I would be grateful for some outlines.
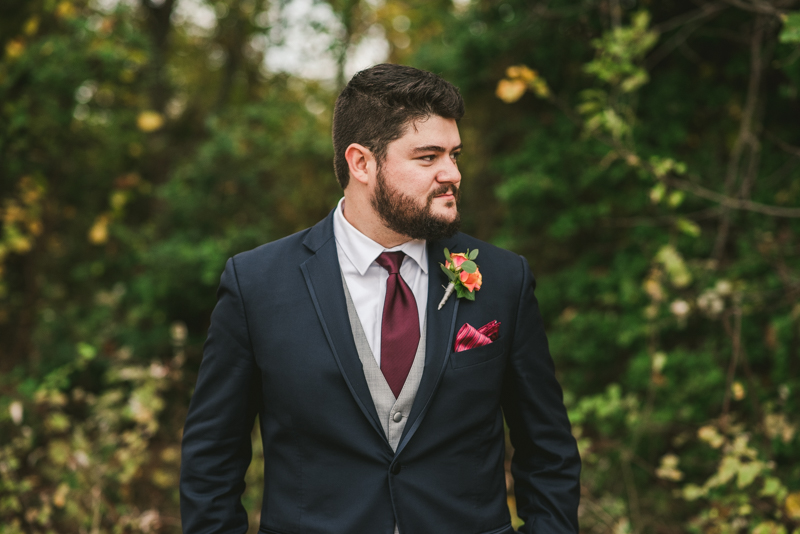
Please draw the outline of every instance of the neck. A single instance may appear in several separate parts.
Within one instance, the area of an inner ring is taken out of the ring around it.
[[[410,237],[400,234],[386,227],[380,217],[374,210],[370,204],[359,203],[345,194],[345,200],[342,205],[342,211],[345,218],[350,224],[363,234],[384,247],[388,249],[398,246],[411,240]]]

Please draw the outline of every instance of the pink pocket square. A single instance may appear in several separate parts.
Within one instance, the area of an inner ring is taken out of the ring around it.
[[[455,348],[455,352],[459,352],[489,344],[498,338],[500,322],[494,320],[477,329],[467,323],[460,328],[456,336]]]

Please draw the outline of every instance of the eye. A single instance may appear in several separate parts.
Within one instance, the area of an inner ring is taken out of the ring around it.
[[[427,162],[432,162],[436,158],[436,154],[433,154],[429,155],[422,156],[418,159],[420,159]]]
[[[461,155],[461,151],[459,151],[451,154],[451,158],[455,161],[458,162],[459,159]]]

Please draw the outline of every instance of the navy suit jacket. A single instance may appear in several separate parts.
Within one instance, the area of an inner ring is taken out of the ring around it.
[[[580,461],[554,371],[534,291],[535,283],[524,258],[462,234],[429,245],[429,278],[425,369],[397,451],[393,452],[383,432],[362,369],[349,323],[331,215],[314,227],[231,258],[223,271],[202,361],[183,435],[180,492],[184,533],[244,534],[248,519],[240,500],[251,455],[250,434],[258,414],[265,458],[264,490],[259,532],[275,534],[392,534],[396,522],[402,534],[504,534],[512,532],[506,498],[503,414],[507,422],[515,452],[512,463],[518,515],[525,521],[522,533],[553,534],[577,532]],[[473,303],[452,297],[437,311],[447,280],[439,267],[445,246],[455,253],[478,248],[483,284]],[[453,352],[455,334],[465,322],[478,328],[494,319],[501,322],[499,338],[491,344],[461,352]]]

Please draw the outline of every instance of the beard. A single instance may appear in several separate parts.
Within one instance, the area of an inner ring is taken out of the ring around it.
[[[458,213],[458,203],[460,199],[460,190],[455,184],[444,184],[429,194],[424,205],[420,205],[416,199],[405,195],[389,186],[381,169],[378,168],[375,193],[371,200],[371,204],[388,228],[399,234],[415,239],[434,241],[450,237],[460,229],[460,213]],[[454,219],[450,220],[434,215],[431,210],[434,197],[448,193],[453,193],[456,206],[456,215]]]

